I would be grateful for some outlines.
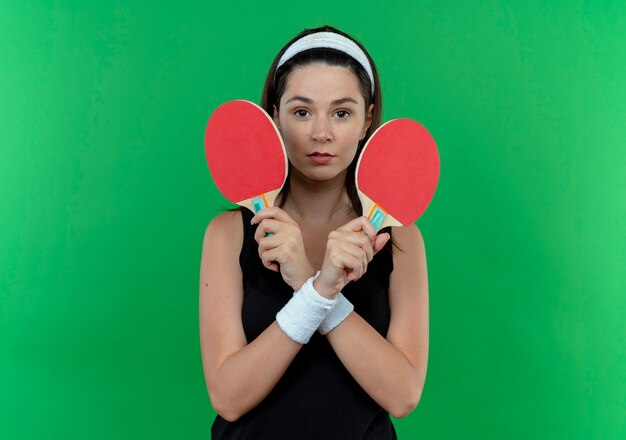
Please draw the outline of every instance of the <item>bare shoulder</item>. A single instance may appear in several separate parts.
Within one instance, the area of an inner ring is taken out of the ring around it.
[[[419,256],[423,256],[425,253],[425,249],[423,237],[418,227],[414,223],[406,226],[393,228],[392,232],[394,243],[397,245],[397,249],[394,249],[394,262],[407,259],[411,260]]]
[[[427,295],[427,275],[426,258],[424,242],[422,235],[418,227],[414,223],[403,227],[397,227],[393,229],[393,238],[395,245],[393,251],[393,263],[394,267],[390,279],[390,294],[394,297],[406,297],[406,295],[412,296],[416,294]]]
[[[239,335],[239,329],[234,329],[233,326],[241,312],[242,286],[242,273],[239,261],[239,256],[243,238],[242,217],[240,211],[228,211],[217,216],[208,224],[204,237],[200,270],[200,318],[203,331],[215,325],[214,329],[205,334],[218,334],[220,338],[225,338],[222,330],[229,329]]]
[[[233,233],[241,236],[243,235],[242,228],[242,216],[241,212],[237,210],[238,211],[229,211],[219,214],[210,221],[207,227],[205,235],[209,233],[213,234],[218,233]]]
[[[201,286],[201,296],[219,295],[225,290],[220,287],[228,285],[227,290],[236,289],[241,280],[241,270],[239,262],[239,257],[243,242],[242,214],[238,211],[227,211],[213,218],[206,228],[203,241],[200,270]]]
[[[204,236],[203,250],[203,254],[215,247],[219,248],[221,252],[230,250],[239,252],[243,239],[242,216],[241,211],[229,211],[218,215],[212,219],[206,228]]]

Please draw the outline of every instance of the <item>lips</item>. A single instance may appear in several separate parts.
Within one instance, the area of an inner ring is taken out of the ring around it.
[[[334,157],[334,156],[328,153],[314,152],[308,155],[309,157],[313,156],[322,157]]]
[[[308,156],[313,163],[319,165],[323,165],[329,163],[335,156],[328,153],[316,152],[309,154]]]

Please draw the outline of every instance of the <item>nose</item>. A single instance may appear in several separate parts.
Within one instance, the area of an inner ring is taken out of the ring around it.
[[[323,142],[328,142],[332,140],[332,131],[329,123],[325,118],[321,117],[319,118],[315,118],[312,128],[312,138],[316,141]]]

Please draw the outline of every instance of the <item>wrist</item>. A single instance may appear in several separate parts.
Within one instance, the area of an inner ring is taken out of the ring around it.
[[[298,279],[292,283],[290,287],[295,291],[297,291],[302,288],[302,287],[310,278],[317,277],[319,273],[312,267],[304,272],[303,277]]]
[[[328,299],[333,299],[340,292],[338,291],[333,289],[329,289],[322,284],[324,283],[319,282],[319,277],[313,281],[313,287],[317,292],[320,295]]]

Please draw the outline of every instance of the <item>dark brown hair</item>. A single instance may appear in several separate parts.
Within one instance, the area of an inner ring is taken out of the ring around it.
[[[264,84],[261,100],[261,106],[272,117],[274,110],[274,106],[279,109],[280,100],[286,86],[289,75],[294,68],[316,63],[345,67],[351,70],[359,80],[360,89],[365,102],[365,114],[371,104],[375,104],[372,111],[372,122],[363,139],[359,143],[355,158],[348,167],[345,184],[347,193],[351,202],[353,211],[358,215],[363,215],[362,208],[356,189],[354,177],[357,162],[363,147],[373,132],[380,126],[382,113],[382,98],[379,80],[376,66],[363,46],[351,36],[331,26],[324,26],[318,28],[305,30],[292,39],[279,51],[270,68]],[[326,48],[318,48],[306,50],[297,54],[286,62],[279,69],[275,69],[283,53],[296,41],[304,36],[320,32],[334,32],[351,40],[361,48],[369,60],[374,78],[374,90],[373,97],[370,77],[360,63],[342,51]],[[288,177],[279,196],[279,207],[283,206],[289,194],[289,179]]]

